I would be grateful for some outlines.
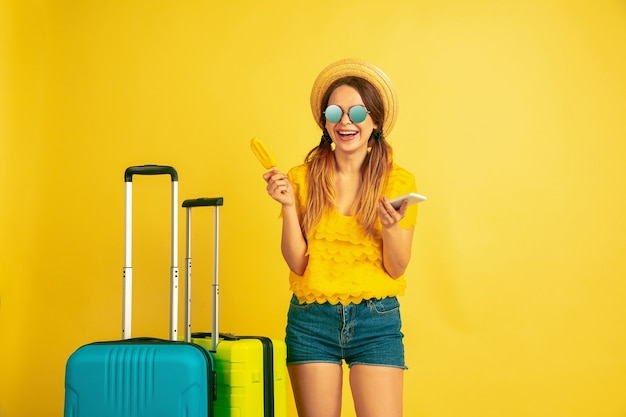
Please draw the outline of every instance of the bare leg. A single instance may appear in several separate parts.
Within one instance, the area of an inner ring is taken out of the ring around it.
[[[391,367],[362,365],[353,365],[350,370],[350,381],[356,413],[358,417],[402,417],[403,409],[403,369]]]
[[[311,364],[291,365],[288,367],[290,378],[299,417],[340,417],[342,396],[342,366],[337,364],[327,363],[309,363]]]

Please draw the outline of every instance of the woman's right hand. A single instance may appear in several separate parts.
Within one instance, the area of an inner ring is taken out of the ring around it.
[[[266,189],[269,195],[284,206],[289,206],[294,204],[294,198],[293,189],[288,179],[287,175],[282,173],[275,169],[271,170],[263,175],[263,179],[268,183]]]

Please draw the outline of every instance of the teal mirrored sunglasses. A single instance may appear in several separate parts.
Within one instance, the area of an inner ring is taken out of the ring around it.
[[[347,113],[350,120],[354,123],[359,123],[363,122],[366,118],[369,112],[364,106],[360,105],[356,105],[349,108],[347,112],[337,105],[329,105],[326,109],[324,113],[327,121],[334,123],[340,121],[344,113]]]

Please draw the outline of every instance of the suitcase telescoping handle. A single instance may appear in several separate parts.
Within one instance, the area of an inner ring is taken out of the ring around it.
[[[133,175],[170,175],[171,179],[171,240],[170,285],[170,340],[177,340],[178,304],[178,263],[177,259],[178,247],[178,173],[172,166],[150,165],[142,166],[131,166],[125,170],[125,252],[123,274],[123,286],[122,339],[130,339],[132,334],[132,181]]]
[[[185,342],[191,342],[191,209],[194,207],[214,207],[214,260],[213,264],[212,307],[213,311],[212,318],[212,324],[211,351],[216,351],[219,335],[218,325],[219,321],[219,305],[219,270],[218,266],[219,254],[219,207],[223,205],[223,197],[215,198],[201,198],[186,200],[181,205],[186,208],[186,284],[185,335]]]

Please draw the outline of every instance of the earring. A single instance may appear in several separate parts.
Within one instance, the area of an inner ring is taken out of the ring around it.
[[[372,133],[372,139],[376,141],[382,139],[384,139],[384,135],[382,129],[374,129]]]

